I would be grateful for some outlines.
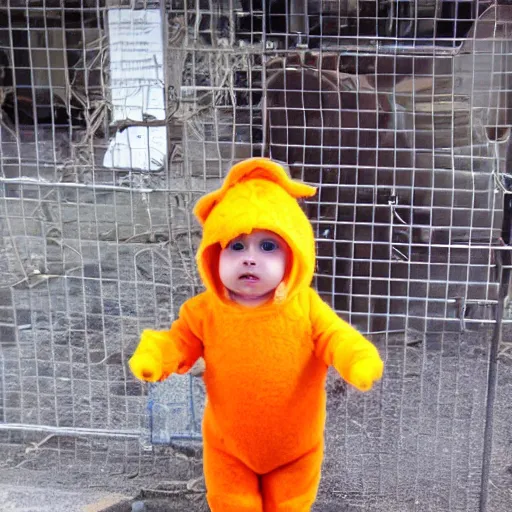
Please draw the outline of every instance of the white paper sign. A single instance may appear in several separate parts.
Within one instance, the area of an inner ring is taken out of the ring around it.
[[[124,120],[142,121],[149,119],[165,120],[163,50],[163,40],[162,23],[160,10],[154,9],[147,10],[109,9],[108,16],[110,63],[110,79],[113,122]]]
[[[163,49],[162,23],[160,10],[154,9],[147,10],[109,9],[108,14],[110,61],[110,76],[112,111],[112,122],[129,121],[165,120]],[[163,168],[167,152],[167,138],[166,127],[130,126],[116,133],[115,139],[111,140],[103,160],[103,166],[110,168],[146,170],[159,170]]]
[[[145,170],[157,171],[163,168],[167,152],[167,135],[165,126],[159,127],[131,126],[116,133],[115,139],[110,141],[110,144],[104,156],[103,165],[109,168],[115,168]]]

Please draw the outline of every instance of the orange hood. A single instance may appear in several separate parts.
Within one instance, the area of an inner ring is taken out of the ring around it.
[[[197,262],[200,275],[207,289],[213,291],[219,298],[224,299],[224,289],[218,274],[218,266],[220,251],[233,239],[243,234],[250,234],[254,229],[268,230],[276,233],[286,241],[292,252],[292,259],[283,282],[283,286],[279,286],[279,300],[285,300],[302,288],[311,284],[315,266],[315,245],[312,226],[297,202],[297,198],[312,197],[316,192],[315,188],[289,178],[281,165],[264,158],[251,158],[235,165],[228,174],[221,188],[202,197],[195,206],[194,213],[203,227],[203,237],[197,253]]]

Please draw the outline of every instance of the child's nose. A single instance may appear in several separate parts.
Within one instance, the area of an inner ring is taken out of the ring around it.
[[[243,262],[244,266],[254,266],[256,265],[256,261],[251,257],[246,257]]]

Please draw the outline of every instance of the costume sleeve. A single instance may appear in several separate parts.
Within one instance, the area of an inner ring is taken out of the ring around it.
[[[170,329],[166,331],[145,330],[142,334],[140,341],[129,363],[133,373],[140,379],[152,381],[165,379],[172,373],[186,373],[203,354],[202,329],[202,316],[205,312],[203,301],[200,296],[196,296],[184,303],[180,309],[179,316],[172,324]]]
[[[355,364],[363,361],[368,362],[371,367],[375,367],[375,379],[380,378],[379,369],[382,375],[382,362],[376,347],[353,327],[338,316],[318,295],[315,291],[310,289],[310,317],[312,325],[312,331],[315,348],[315,354],[329,366],[333,365],[343,378],[352,384],[351,371]]]
[[[177,373],[185,373],[194,365],[198,358],[203,356],[203,343],[202,339],[203,335],[202,323],[202,319],[205,312],[203,301],[194,297],[183,304],[180,310],[178,319],[174,321],[169,332],[170,336],[181,356],[179,367]]]

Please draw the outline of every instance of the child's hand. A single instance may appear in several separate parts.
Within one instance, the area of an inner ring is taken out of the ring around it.
[[[178,369],[179,363],[178,356],[174,357],[172,353],[167,353],[165,362],[162,352],[159,348],[163,342],[168,341],[169,337],[168,331],[143,330],[139,344],[134,354],[128,363],[131,370],[135,377],[142,381],[155,382],[163,380]]]
[[[368,357],[357,361],[350,367],[347,379],[346,380],[360,391],[369,391],[372,387],[374,382],[378,380],[382,377],[383,369],[383,362],[378,356],[376,357]]]
[[[162,361],[157,358],[154,354],[145,352],[147,353],[135,354],[133,355],[128,364],[134,376],[140,380],[151,382],[155,382],[162,379],[163,367]]]

